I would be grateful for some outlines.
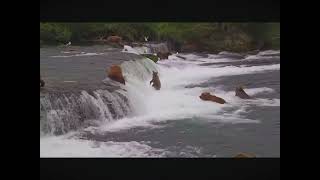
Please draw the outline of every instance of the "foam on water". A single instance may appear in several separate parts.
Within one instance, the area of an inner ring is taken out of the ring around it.
[[[199,60],[197,59],[202,58],[202,56],[197,55],[189,53],[180,53],[179,55],[186,58],[188,60]]]
[[[144,47],[134,47],[134,48],[130,46],[126,45],[124,45],[124,47],[122,51],[122,52],[127,53],[140,54],[151,53],[151,52],[150,48]]]
[[[150,141],[144,141],[136,142],[138,141],[120,142],[108,141],[106,142],[85,140],[77,138],[75,133],[70,133],[69,135],[59,136],[44,137],[40,138],[40,158],[58,158],[62,157],[67,158],[92,157],[97,158],[111,158],[116,157],[120,158],[135,157],[156,158],[163,157],[197,157],[201,156],[202,148],[188,145],[184,146],[174,146],[168,147],[164,149],[152,147],[149,145]]]
[[[87,53],[81,52],[80,54],[68,55],[69,56],[65,55],[51,56],[49,57],[58,58],[65,58],[77,56],[77,57],[82,56],[93,56],[102,55],[105,53]]]
[[[267,51],[262,51],[255,55],[250,55],[246,56],[244,60],[253,60],[257,61],[262,60],[275,59],[279,59],[280,61],[280,51],[270,50],[265,50]]]
[[[204,57],[191,54],[179,54],[178,56],[175,54],[171,55],[167,58],[170,60],[171,64],[172,62],[177,63],[194,64],[211,63],[229,62],[241,61],[243,59],[238,59],[222,58],[221,56],[213,54],[207,54],[208,57]],[[181,62],[182,58],[178,57],[179,56],[186,58],[182,61]],[[161,65],[161,62],[160,63]]]
[[[83,140],[75,138],[71,138],[68,136],[53,136],[51,137],[46,137],[40,138],[40,157],[160,157],[164,156],[165,151],[163,149],[153,148],[148,145],[134,141],[126,142],[115,142],[111,141],[105,142],[99,142],[95,141]]]
[[[267,51],[262,51],[257,54],[259,55],[276,55],[280,54],[280,50],[265,50]]]
[[[260,73],[271,70],[280,70],[280,64],[267,65],[259,66],[243,67],[229,66],[221,67],[189,66],[189,65],[183,68],[183,70],[181,66],[176,67],[174,64],[167,63],[173,66],[169,68],[163,66],[160,70],[160,74],[164,77],[161,77],[165,83],[164,82],[163,88],[170,87],[179,86],[183,86],[194,83],[198,83],[206,81],[210,78],[216,77],[237,75],[248,74]]]

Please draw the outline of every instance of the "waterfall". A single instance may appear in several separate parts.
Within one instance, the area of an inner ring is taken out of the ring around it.
[[[90,126],[98,125],[101,123],[111,122],[121,118],[129,116],[133,114],[132,105],[129,101],[126,87],[107,78],[100,83],[118,85],[120,89],[112,91],[106,89],[88,90],[83,90],[79,93],[73,92],[58,92],[40,93],[40,135],[47,134],[58,135],[67,133],[67,132]],[[137,81],[145,82],[150,80],[152,71],[158,71],[155,63],[145,58],[128,61],[121,64],[121,69],[122,67],[124,77],[129,81],[133,79]]]

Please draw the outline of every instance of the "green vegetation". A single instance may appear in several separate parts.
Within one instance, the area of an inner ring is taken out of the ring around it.
[[[122,37],[124,41],[130,42],[137,41],[144,41],[145,36],[149,37],[149,41],[166,41],[172,44],[177,49],[186,48],[187,46],[191,46],[200,51],[220,51],[224,50],[235,51],[244,51],[253,50],[258,48],[267,49],[280,49],[280,23],[40,23],[40,46],[44,44],[56,44],[65,43],[69,41],[73,41],[73,44],[85,41],[95,40],[110,35],[117,35]]]
[[[158,56],[151,54],[140,54],[143,56],[151,60],[156,63],[157,63],[158,59],[159,60]]]
[[[69,40],[70,40],[72,33],[69,28],[68,26],[58,23],[40,23],[40,45],[44,43],[51,44],[63,43]]]

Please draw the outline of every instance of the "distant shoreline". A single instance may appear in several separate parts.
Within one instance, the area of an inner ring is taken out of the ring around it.
[[[83,42],[78,42],[74,43],[70,46],[61,45],[53,44],[42,44],[42,46],[40,46],[40,49],[45,48],[57,48],[66,49],[66,51],[69,47],[70,49],[78,47],[98,46],[103,46],[118,49],[123,49],[118,47],[113,47],[113,46],[104,42],[102,42],[96,43],[99,41],[81,41]],[[265,49],[244,51],[233,51],[225,50],[199,51],[177,51],[180,53],[199,53],[216,54],[223,51],[235,53],[244,54],[251,54],[251,53],[255,54],[255,53],[260,51],[271,50],[280,51],[280,49],[276,48],[265,48]],[[142,47],[145,42],[132,42],[127,46],[134,45],[136,45],[131,47],[136,47],[139,45],[137,44],[142,44]],[[151,44],[157,44],[164,43],[166,42],[147,42]],[[178,52],[175,50],[171,50],[171,52]]]

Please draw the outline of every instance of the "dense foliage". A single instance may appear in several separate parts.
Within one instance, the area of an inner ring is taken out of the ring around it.
[[[196,45],[199,49],[207,51],[219,51],[223,50],[242,51],[264,48],[280,49],[280,23],[40,23],[40,44],[57,44],[64,43],[71,41],[74,43],[93,40],[106,36],[115,35],[121,36],[126,41],[143,41],[145,36],[149,38],[150,41],[168,41],[173,43],[178,47],[188,44]]]

